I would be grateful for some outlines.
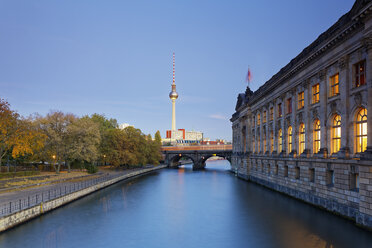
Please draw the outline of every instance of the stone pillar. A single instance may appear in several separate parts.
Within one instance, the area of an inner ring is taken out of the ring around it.
[[[303,155],[307,157],[309,157],[310,156],[311,146],[312,145],[310,137],[312,136],[311,133],[312,128],[311,127],[311,117],[310,113],[311,95],[311,89],[309,89],[310,84],[308,80],[306,80],[303,85],[304,91],[304,105],[303,118],[303,122],[305,125],[305,149]]]
[[[264,153],[263,152],[263,133],[262,129],[263,127],[262,118],[262,114],[264,113],[260,113],[260,122],[259,131],[260,147],[260,154]]]
[[[341,57],[338,63],[339,71],[339,86],[340,96],[339,109],[341,113],[341,146],[340,150],[337,154],[337,158],[348,158],[350,153],[349,142],[349,137],[348,133],[349,129],[348,127],[349,123],[349,88],[350,90],[349,83],[349,73],[350,69],[347,54],[346,56]]]
[[[292,135],[292,151],[290,151],[291,156],[296,156],[297,154],[297,150],[298,144],[297,139],[298,141],[298,126],[296,125],[297,121],[296,122],[297,104],[297,93],[296,89],[293,89],[291,98],[292,100],[292,112],[291,117]]]
[[[252,137],[251,132],[252,128],[251,115],[250,113],[248,114],[247,115],[247,119],[246,123],[247,129],[247,152],[251,153],[252,151]]]
[[[282,137],[282,151],[280,151],[280,154],[283,156],[287,154],[287,127],[285,121],[285,104],[286,98],[283,96],[281,99],[281,107],[282,115],[281,119]]]
[[[273,119],[272,123],[273,131],[273,143],[274,141],[273,148],[273,155],[281,153],[278,150],[278,137],[277,139],[278,131],[279,127],[276,126],[277,122],[277,108],[276,101],[274,101],[273,104]]]
[[[265,146],[266,153],[264,154],[270,154],[270,142],[269,125],[269,114],[270,114],[267,106],[266,108],[266,121],[265,119],[266,125],[266,129],[265,127],[266,135],[265,134],[266,142],[266,148]]]
[[[319,106],[320,104],[318,116],[319,115],[321,134],[320,149],[319,153],[314,156],[321,157],[327,158],[326,157],[328,156],[329,152],[327,146],[328,148],[327,133],[327,120],[328,116],[327,109],[328,87],[327,82],[328,84],[328,79],[327,81],[328,76],[325,69],[318,71],[319,89]]]

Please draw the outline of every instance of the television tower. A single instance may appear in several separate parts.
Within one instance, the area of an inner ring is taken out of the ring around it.
[[[172,91],[170,92],[169,97],[171,99],[172,103],[172,131],[175,130],[176,130],[176,125],[175,108],[175,102],[178,97],[178,93],[176,92],[175,75],[175,53],[173,53],[173,81],[171,87],[172,87]]]

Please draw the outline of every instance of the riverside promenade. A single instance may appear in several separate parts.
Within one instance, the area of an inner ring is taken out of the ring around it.
[[[160,166],[142,168],[113,173],[106,173],[103,175],[87,180],[76,182],[68,182],[45,186],[36,188],[26,189],[14,192],[9,192],[0,194],[0,232],[4,231],[15,226],[44,213],[52,210],[77,199],[103,188],[111,185],[122,180],[152,172],[167,167],[164,165],[158,165]]]

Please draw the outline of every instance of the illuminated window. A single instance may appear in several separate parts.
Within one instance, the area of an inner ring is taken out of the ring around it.
[[[313,86],[312,89],[312,103],[314,104],[319,102],[319,84],[317,84]]]
[[[293,99],[289,98],[287,100],[287,114],[293,113],[292,112],[292,100]]]
[[[263,123],[266,123],[266,119],[267,115],[266,117],[266,111],[264,111],[263,116]]]
[[[341,140],[341,116],[339,115],[335,115],[333,119],[332,128],[332,133],[331,131],[332,139],[332,143],[331,145],[332,153],[336,153],[340,150]]]
[[[257,117],[257,125],[260,125],[260,119],[261,121],[260,117],[260,114],[258,114]]]
[[[278,116],[279,118],[282,117],[282,105],[280,102],[278,105]]]
[[[288,140],[287,138],[288,142],[288,152],[289,154],[292,150],[292,128],[293,127],[289,126],[288,131]]]
[[[354,65],[355,73],[354,83],[355,87],[358,87],[362,85],[365,85],[365,60]]]
[[[261,150],[260,143],[260,135],[258,135],[257,142],[257,151],[259,154]]]
[[[314,121],[313,134],[313,153],[318,153],[320,149],[320,137],[321,133],[320,128],[320,121],[321,120],[317,119]]]
[[[299,154],[302,154],[304,152],[305,148],[305,125],[302,123],[301,122],[299,129]]]
[[[356,124],[356,152],[358,153],[363,152],[366,150],[367,146],[367,109],[363,108],[357,113]]]
[[[330,77],[330,97],[335,96],[339,94],[339,75],[338,73],[334,75],[335,76]]]
[[[274,120],[273,119],[274,114],[274,110],[273,109],[275,108],[271,107],[270,110],[270,121]]]
[[[300,92],[299,94],[298,92],[298,109],[302,109],[304,106],[304,92]]]
[[[266,143],[267,145],[266,138],[266,132],[264,132],[263,143],[263,152],[266,153]]]
[[[270,134],[270,153],[272,153],[274,149],[274,140],[273,131],[271,131]]]
[[[278,134],[278,153],[282,152],[282,129],[279,129]]]

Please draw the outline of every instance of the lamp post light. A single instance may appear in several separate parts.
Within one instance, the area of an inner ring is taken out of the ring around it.
[[[104,156],[104,164],[106,167],[106,155],[104,153],[103,158]]]
[[[55,170],[56,169],[55,165],[56,167],[56,155],[52,155],[53,161],[53,165]]]

